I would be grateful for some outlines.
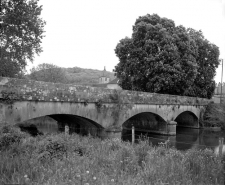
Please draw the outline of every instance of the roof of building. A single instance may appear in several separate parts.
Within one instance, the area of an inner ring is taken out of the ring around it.
[[[115,79],[109,82],[108,84],[118,84],[119,80],[120,79],[116,78]]]
[[[90,85],[93,87],[101,87],[106,88],[107,87],[107,83],[103,84],[94,84]]]

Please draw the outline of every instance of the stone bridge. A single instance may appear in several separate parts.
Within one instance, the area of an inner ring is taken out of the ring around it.
[[[0,124],[14,124],[26,122],[35,118],[40,118],[44,116],[48,116],[57,121],[60,129],[63,129],[67,124],[71,132],[75,132],[85,134],[87,133],[103,137],[121,137],[121,134],[126,134],[133,125],[139,129],[143,129],[150,132],[158,133],[168,135],[176,135],[176,125],[189,127],[200,128],[199,121],[209,100],[200,98],[151,93],[133,91],[119,90],[115,90],[68,84],[51,83],[0,77]]]

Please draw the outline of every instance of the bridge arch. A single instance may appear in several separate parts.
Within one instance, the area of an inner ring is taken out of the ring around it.
[[[146,113],[150,113],[160,116],[163,120],[167,120],[167,116],[164,112],[164,107],[160,105],[140,104],[134,104],[132,108],[133,109],[130,109],[124,113],[123,114],[120,118],[119,121],[119,125],[121,125],[122,126],[124,122],[125,122],[132,117],[133,117],[139,114]]]
[[[128,138],[131,134],[131,129],[133,125],[135,127],[135,131],[148,132],[159,133],[165,133],[167,127],[167,123],[166,122],[160,115],[150,112],[141,112],[143,113],[138,113],[126,120],[122,125],[122,138],[123,140],[127,140],[127,136]]]
[[[65,125],[68,125],[69,127],[70,133],[74,133],[74,132],[82,135],[86,135],[90,134],[94,136],[96,136],[100,133],[99,132],[103,127],[99,124],[90,119],[75,115],[67,114],[57,114],[53,115],[49,115],[49,116],[58,122],[59,130],[64,131]]]
[[[70,120],[76,117],[77,120],[80,120],[87,121],[87,120],[94,125],[99,125],[103,128],[107,128],[107,127],[109,123],[105,121],[108,118],[104,115],[107,115],[107,111],[106,113],[103,112],[99,114],[94,103],[86,105],[82,103],[59,102],[40,102],[28,101],[25,101],[21,102],[15,102],[12,106],[8,106],[5,111],[6,117],[8,119],[4,120],[9,123],[14,124],[22,122],[36,118],[46,116],[51,116],[55,119],[60,119],[60,117],[65,117]],[[56,115],[60,115],[61,116],[56,116]],[[70,119],[69,117],[70,114]]]
[[[99,136],[100,133],[102,129],[102,126],[95,122],[89,119],[80,116],[68,114],[51,114],[53,115],[48,115],[31,119],[25,121],[18,124],[18,126],[22,129],[20,130],[26,131],[30,133],[35,132],[35,128],[37,133],[47,133],[64,132],[66,124],[68,127],[69,125],[69,132],[70,134],[75,133],[82,135],[86,135],[90,134],[93,136]]]
[[[176,123],[177,121],[177,126],[188,127],[195,128],[199,128],[199,118],[197,114],[195,113],[197,112],[186,110],[188,111],[184,111],[178,115],[177,116],[175,119]]]

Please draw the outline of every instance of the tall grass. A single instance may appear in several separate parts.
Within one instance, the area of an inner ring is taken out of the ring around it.
[[[84,184],[88,185],[95,184],[97,185],[102,184],[130,184],[128,185],[136,184],[140,185],[149,184],[218,184],[222,184],[224,175],[223,166],[221,159],[215,156],[211,150],[190,150],[185,152],[181,152],[175,149],[162,146],[156,147],[151,146],[147,141],[143,141],[133,146],[129,143],[123,142],[119,140],[102,140],[90,137],[82,137],[78,135],[72,135],[66,136],[63,134],[33,137],[25,136],[18,132],[1,133],[0,138],[0,144],[6,141],[6,137],[17,138],[17,140],[10,140],[9,146],[0,148],[0,184],[44,184],[48,185],[57,184],[61,185],[66,184]]]

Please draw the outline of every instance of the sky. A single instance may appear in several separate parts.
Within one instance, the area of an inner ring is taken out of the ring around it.
[[[42,45],[43,51],[40,55],[35,57],[34,62],[29,64],[27,70],[42,63],[51,63],[61,67],[77,67],[103,70],[105,65],[107,71],[112,71],[119,61],[115,54],[114,50],[119,41],[127,36],[131,37],[132,31],[132,27],[139,16],[156,13],[161,17],[165,17],[174,20],[176,25],[182,25],[187,28],[189,27],[202,31],[206,39],[215,44],[220,48],[220,58],[224,58],[224,69],[225,67],[225,0],[63,0],[39,0],[39,4],[44,6],[41,17],[46,21],[45,32],[45,36],[42,41]],[[221,82],[221,66],[220,64],[215,78],[216,82]],[[225,80],[225,70],[224,72],[223,83]]]

